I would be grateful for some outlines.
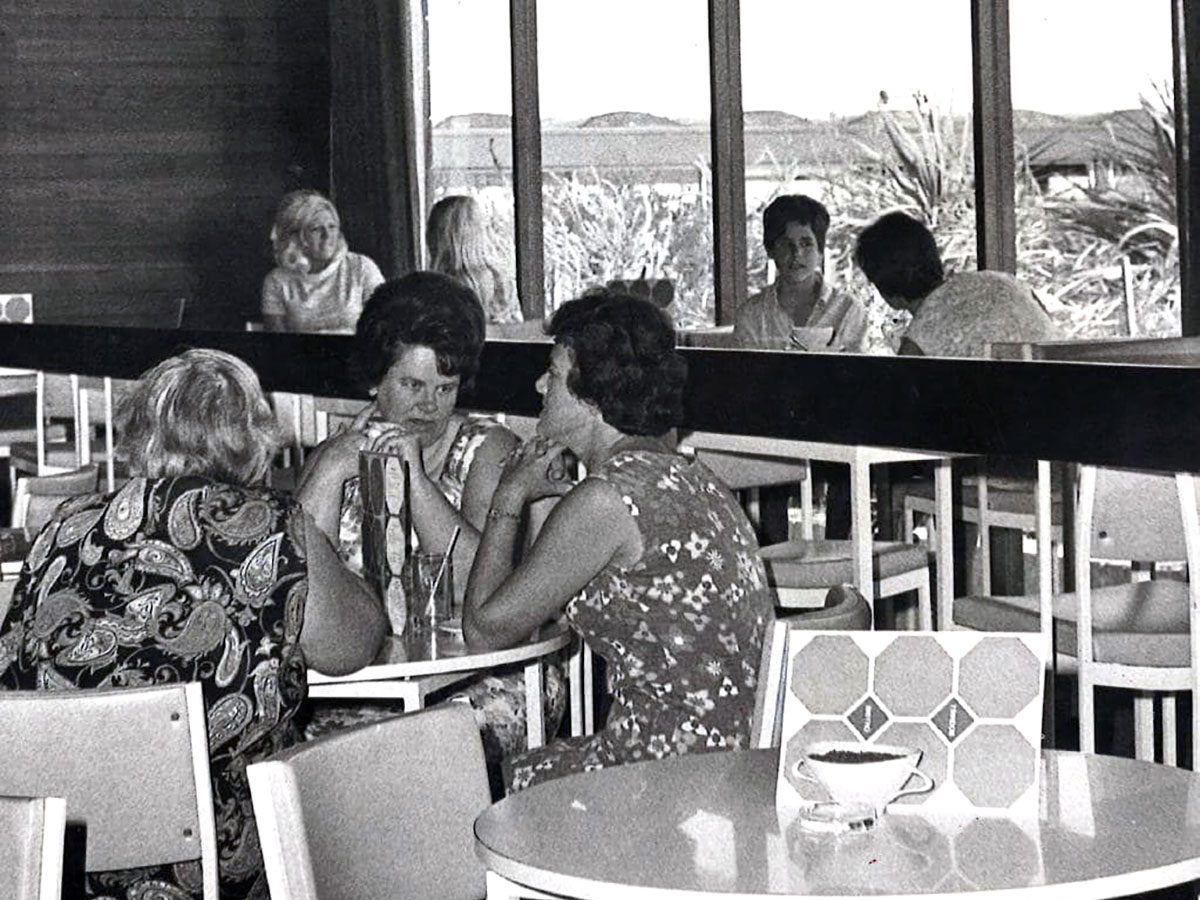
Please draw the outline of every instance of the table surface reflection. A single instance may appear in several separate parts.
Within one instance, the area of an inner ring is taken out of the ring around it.
[[[545,628],[528,642],[505,649],[471,653],[467,647],[460,633],[435,629],[415,636],[408,634],[388,638],[377,661],[371,665],[346,675],[334,676],[325,675],[309,669],[308,684],[337,683],[418,677],[472,670],[482,670],[526,661],[548,655],[567,646],[571,640],[571,632],[565,625],[557,624]]]
[[[618,896],[634,898],[828,896],[952,897],[966,893],[1003,892],[1003,897],[1044,896],[1049,892],[1074,898],[1114,897],[1200,879],[1200,778],[1190,771],[1120,758],[1056,751],[1043,752],[1042,811],[1036,821],[997,818],[927,819],[909,814],[884,816],[873,831],[839,837],[812,835],[798,828],[774,808],[777,750],[757,750],[697,755],[607,769],[549,782],[507,798],[484,812],[476,822],[477,852],[489,869],[517,884],[580,898]]]

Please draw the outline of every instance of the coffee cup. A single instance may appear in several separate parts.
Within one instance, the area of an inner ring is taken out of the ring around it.
[[[917,768],[922,755],[921,749],[891,745],[867,744],[850,741],[824,741],[810,744],[794,767],[796,777],[817,783],[824,788],[833,802],[844,807],[867,808],[879,816],[887,805],[900,797],[928,792],[934,788],[933,780]],[[918,783],[911,787],[905,787],[914,778]]]

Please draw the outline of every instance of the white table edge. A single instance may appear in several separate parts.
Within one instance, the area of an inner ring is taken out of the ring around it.
[[[330,684],[411,678],[456,672],[465,669],[484,669],[526,661],[550,654],[567,646],[572,639],[572,631],[565,629],[541,640],[504,649],[416,662],[405,662],[374,664],[344,675],[335,676],[322,674],[312,669],[308,669],[307,678],[309,685]],[[463,660],[468,660],[469,664],[464,667]]]

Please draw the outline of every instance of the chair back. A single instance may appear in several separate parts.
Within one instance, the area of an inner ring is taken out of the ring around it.
[[[62,887],[65,822],[65,800],[54,797],[20,797],[0,796],[0,900],[60,900]]]
[[[4,746],[4,762],[0,769],[0,793],[65,797],[69,819],[85,823],[87,830],[85,871],[102,871],[197,860],[201,861],[205,900],[217,899],[216,845],[203,697],[199,683],[131,688],[59,691],[0,691],[0,746]]]
[[[1182,561],[1187,558],[1187,546],[1182,521],[1182,511],[1177,485],[1173,476],[1159,473],[1122,469],[1083,467],[1081,471],[1081,491],[1084,478],[1095,481],[1086,487],[1093,496],[1090,523],[1085,543],[1079,545],[1090,548],[1091,558],[1129,560],[1149,562]]]
[[[473,821],[491,803],[481,742],[472,710],[464,704],[453,703],[330,734],[247,767],[270,893],[275,900],[376,900],[404,898],[479,898],[485,894],[485,870],[474,854]]]
[[[97,465],[91,464],[70,472],[40,476],[21,476],[17,480],[12,509],[12,526],[34,530],[39,530],[48,522],[59,505],[67,498],[83,494],[94,493],[100,489],[100,471]]]
[[[829,590],[827,606],[776,619],[767,630],[762,647],[751,727],[751,746],[755,748],[778,747],[780,742],[788,637],[791,630],[870,630],[872,626],[871,605],[852,585],[842,585]]]

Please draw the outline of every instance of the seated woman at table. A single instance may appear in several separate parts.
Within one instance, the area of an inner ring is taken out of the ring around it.
[[[301,501],[336,546],[344,563],[354,572],[362,572],[363,503],[359,477],[359,452],[365,450],[393,452],[403,457],[409,468],[409,511],[418,547],[440,551],[447,547],[456,528],[460,530],[453,554],[456,594],[462,596],[504,458],[519,444],[516,436],[493,419],[469,416],[455,409],[460,388],[470,385],[478,370],[485,326],[482,306],[469,288],[445,274],[418,272],[384,283],[368,300],[356,329],[351,364],[374,400],[349,428],[321,444],[307,461],[298,489]],[[480,677],[466,692],[485,722],[484,739],[491,760],[525,746],[524,686],[519,672]],[[314,711],[309,736],[377,716],[378,707],[322,702]],[[546,685],[554,723],[561,714],[565,699],[560,675],[554,667],[547,667]]]
[[[341,229],[338,213],[331,201],[317,191],[305,189],[291,192],[284,197],[278,209],[270,236],[277,266],[265,277],[262,289],[262,316],[266,331],[333,333],[352,333],[365,300],[384,279],[377,265],[367,256],[349,251]]]
[[[456,278],[472,289],[483,305],[488,322],[503,324],[522,322],[523,316],[512,280],[503,272],[492,251],[479,204],[474,198],[464,195],[449,195],[436,202],[429,213],[427,235],[430,270],[444,273]]]
[[[64,690],[200,681],[210,724],[209,745],[221,898],[265,897],[267,892],[245,768],[300,739],[292,720],[306,694],[306,666],[334,675],[354,671],[376,657],[387,630],[382,606],[366,584],[338,565],[335,551],[295,499],[263,486],[277,443],[275,420],[253,371],[241,360],[220,351],[196,349],[162,362],[143,375],[118,408],[119,453],[128,463],[133,477],[115,493],[69,499],[37,537],[23,566],[11,609],[0,631],[0,688]],[[88,875],[87,896],[121,898],[201,896],[197,862]]]
[[[805,195],[781,195],[771,202],[763,212],[763,238],[765,247],[776,268],[776,280],[762,291],[750,297],[738,311],[734,329],[735,343],[744,347],[758,349],[798,349],[860,352],[864,349],[867,330],[866,311],[862,304],[849,293],[835,289],[824,277],[824,251],[830,216],[823,204]],[[823,346],[809,346],[807,342],[793,340],[798,328],[823,328],[831,329],[831,337]]]
[[[935,237],[922,222],[900,211],[885,214],[863,230],[855,246],[855,261],[891,308],[913,314],[900,343],[899,354],[959,357],[985,357],[985,343],[998,341],[1035,342],[1057,339],[1057,328],[1032,290],[1004,271],[965,271],[946,277]]]
[[[747,747],[760,649],[774,607],[752,527],[731,493],[703,464],[676,454],[672,436],[681,419],[687,365],[675,348],[674,328],[663,312],[644,300],[602,290],[563,305],[547,329],[555,340],[548,369],[536,383],[544,401],[536,438],[523,445],[504,466],[468,583],[463,633],[472,648],[501,648],[521,642],[538,626],[562,613],[607,665],[613,702],[605,729],[595,735],[557,741],[513,760],[510,781],[513,788],[584,769],[705,750]],[[563,494],[520,564],[512,565],[522,518],[531,500]],[[587,467],[588,476],[572,488],[561,455],[569,448]]]

